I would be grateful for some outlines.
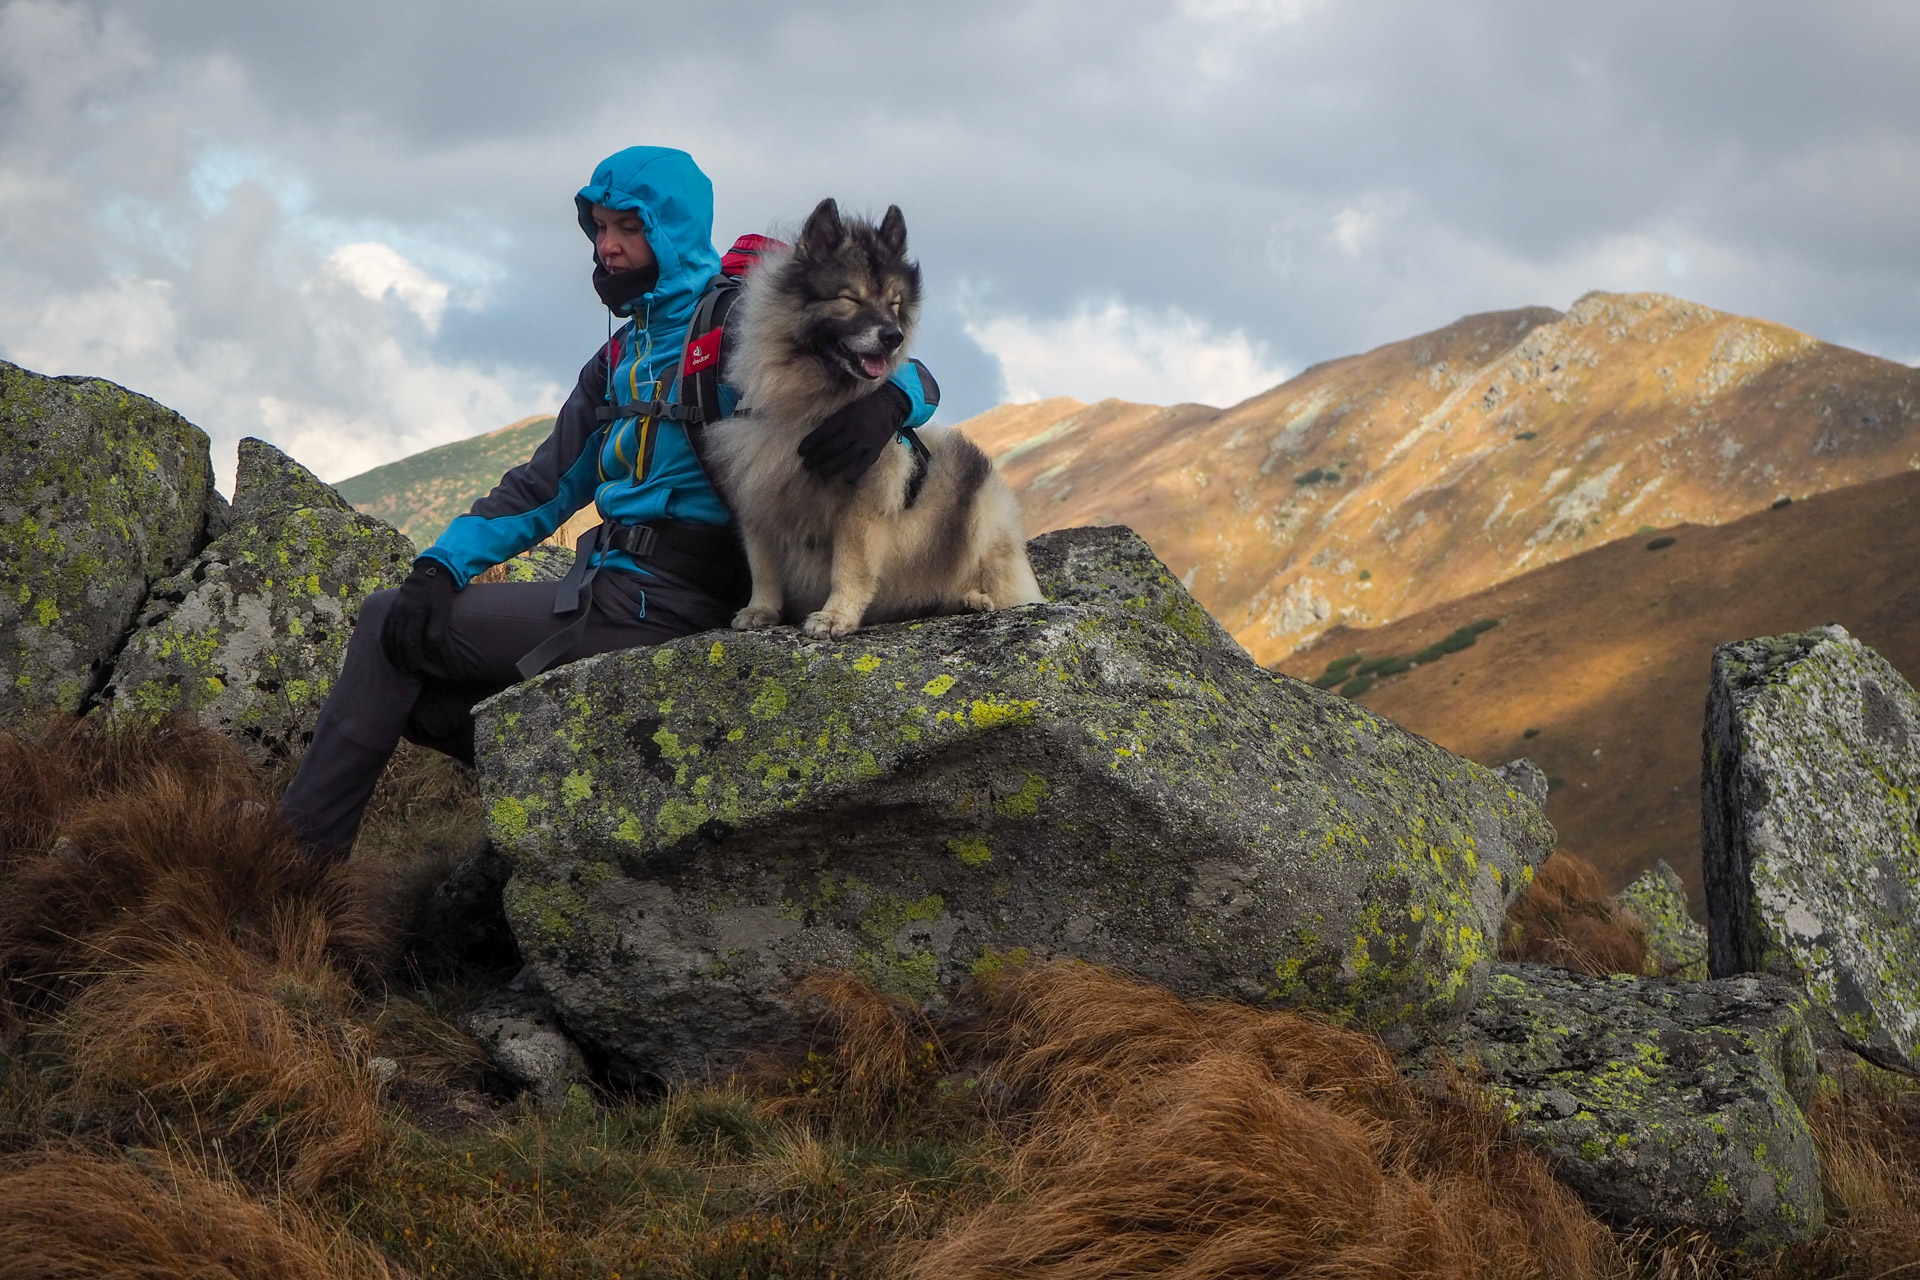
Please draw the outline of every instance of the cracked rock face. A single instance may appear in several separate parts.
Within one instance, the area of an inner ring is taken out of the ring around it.
[[[155,583],[102,697],[111,715],[156,717],[175,712],[188,712],[230,736],[259,764],[270,765],[300,753],[339,668],[360,602],[373,591],[399,584],[411,564],[415,550],[402,535],[377,519],[358,513],[303,467],[261,440],[242,440],[231,527],[177,574]]]
[[[1801,1106],[1817,1075],[1802,994],[1778,978],[1751,976],[1699,983],[1628,977],[1595,978],[1542,966],[1502,964],[1495,968],[1484,1000],[1444,1042],[1441,1055],[1481,1084],[1522,1137],[1540,1149],[1561,1179],[1597,1213],[1620,1225],[1706,1230],[1723,1244],[1761,1251],[1818,1233],[1825,1220],[1817,1157]]]
[[[568,665],[481,704],[476,747],[491,838],[515,866],[504,900],[518,942],[572,1031],[631,1071],[662,1076],[699,1074],[801,1029],[786,996],[794,980],[817,968],[850,969],[931,1009],[971,976],[1029,957],[1071,956],[1120,967],[1182,993],[1314,1008],[1400,1042],[1459,1017],[1478,1000],[1506,908],[1554,843],[1537,806],[1502,779],[1335,696],[1255,666],[1129,530],[1061,530],[1029,545],[1050,604],[870,629],[840,643],[806,640],[793,629],[711,633]]]
[[[0,722],[47,711],[82,711],[133,621],[151,581],[177,570],[195,554],[224,515],[225,503],[215,491],[206,434],[166,407],[104,380],[78,377],[49,378],[0,361]]]
[[[1717,975],[1770,971],[1803,982],[1815,1006],[1846,1040],[1869,1056],[1898,1064],[1914,1063],[1920,1034],[1920,937],[1915,933],[1920,887],[1920,698],[1885,660],[1837,626],[1720,646],[1715,652],[1705,728],[1703,867],[1708,896],[1711,970]]]

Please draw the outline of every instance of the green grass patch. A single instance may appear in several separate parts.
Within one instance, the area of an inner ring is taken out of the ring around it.
[[[494,1124],[444,1138],[404,1125],[384,1167],[358,1185],[337,1189],[329,1207],[394,1260],[421,1277],[671,1276],[718,1280],[744,1275],[847,1278],[888,1276],[893,1252],[903,1243],[928,1237],[957,1211],[983,1205],[999,1187],[985,1130],[968,1137],[859,1142],[800,1118],[769,1118],[764,1104],[740,1091],[672,1091],[663,1100],[599,1106],[577,1089],[563,1114],[550,1119],[518,1106]]]

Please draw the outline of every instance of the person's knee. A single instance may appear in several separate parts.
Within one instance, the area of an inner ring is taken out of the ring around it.
[[[371,593],[363,599],[355,624],[356,629],[369,629],[376,633],[383,625],[386,618],[399,594],[399,588],[388,588]]]

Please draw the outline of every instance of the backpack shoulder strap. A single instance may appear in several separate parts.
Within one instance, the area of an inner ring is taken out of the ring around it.
[[[685,346],[679,368],[679,403],[693,411],[690,430],[721,418],[719,391],[725,348],[725,324],[739,295],[740,280],[724,275],[716,275],[707,285],[689,323]]]

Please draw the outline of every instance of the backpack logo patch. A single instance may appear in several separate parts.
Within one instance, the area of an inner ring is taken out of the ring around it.
[[[684,371],[689,374],[696,373],[717,363],[720,358],[722,330],[718,327],[692,340],[686,348]]]

